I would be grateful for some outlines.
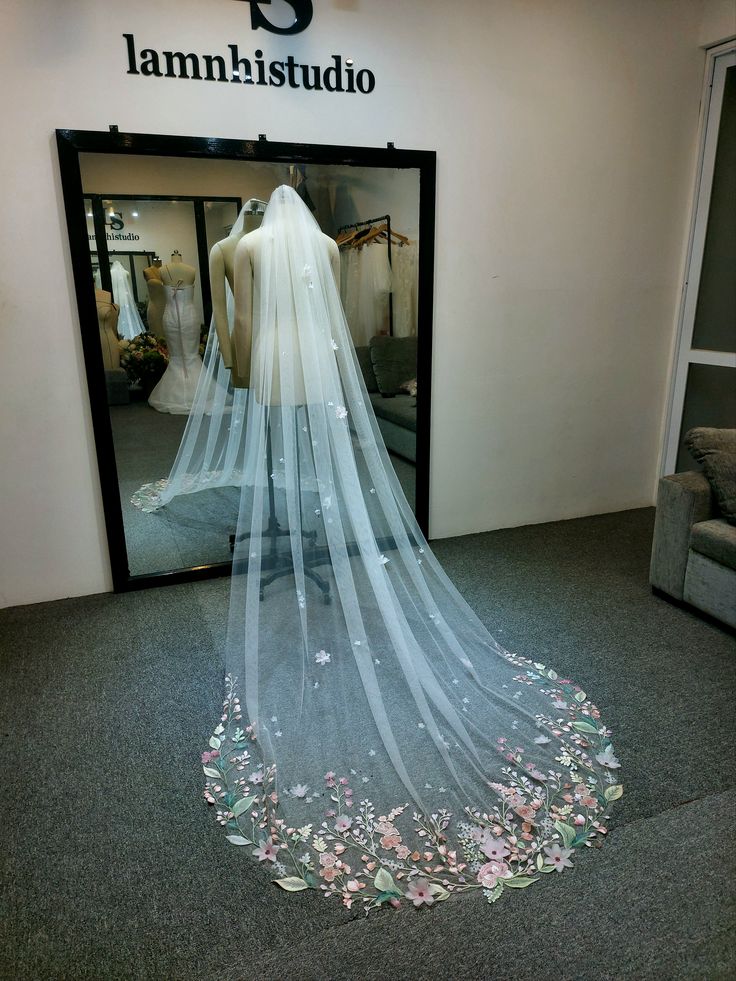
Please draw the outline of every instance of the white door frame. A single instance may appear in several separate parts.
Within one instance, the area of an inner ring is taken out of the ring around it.
[[[689,366],[694,363],[736,368],[736,353],[693,349],[692,344],[697,303],[702,267],[726,70],[736,64],[736,41],[732,40],[707,50],[704,89],[701,105],[699,143],[699,157],[693,201],[684,277],[678,315],[677,337],[675,345],[665,430],[664,448],[660,463],[660,476],[675,472]]]

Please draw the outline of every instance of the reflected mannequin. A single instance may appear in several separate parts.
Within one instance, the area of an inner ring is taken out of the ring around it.
[[[268,248],[267,236],[272,233],[260,228],[243,237],[237,245],[234,262],[235,288],[235,318],[231,342],[233,385],[237,387],[250,387],[252,353],[257,364],[269,363],[259,349],[263,343],[272,343],[275,350],[285,346],[298,352],[300,342],[294,317],[282,318],[276,325],[277,334],[276,338],[264,337],[258,329],[257,319],[260,301],[255,284],[262,281],[261,266],[264,250]],[[274,356],[272,379],[253,378],[252,386],[256,392],[269,391],[269,404],[276,405],[282,403],[282,387],[280,381],[280,359]],[[323,246],[327,254],[337,290],[340,283],[340,256],[338,246],[332,238],[322,233]],[[303,404],[307,401],[302,377],[297,371],[288,395],[288,404]]]
[[[143,269],[143,275],[147,285],[149,300],[147,308],[147,314],[148,330],[160,338],[164,337],[163,318],[166,302],[166,295],[161,276],[161,269],[162,263],[160,258],[154,258],[152,266]]]
[[[160,279],[164,285],[181,286],[193,286],[196,278],[196,272],[195,268],[185,263],[182,258],[181,253],[174,251],[171,255],[171,261],[160,267]]]
[[[176,252],[172,254],[172,262],[162,266],[162,281],[166,296],[166,306],[163,317],[163,325],[168,351],[169,360],[166,370],[149,397],[149,403],[156,411],[177,414],[189,414],[193,404],[202,367],[202,361],[199,354],[200,334],[199,320],[194,302],[194,283],[197,271],[183,262],[180,254]]]
[[[120,348],[117,333],[117,328],[119,313],[119,307],[112,302],[112,293],[101,289],[96,289],[95,294],[103,362],[105,370],[115,370],[120,369]]]
[[[214,322],[218,337],[220,351],[224,365],[228,368],[233,368],[230,331],[231,325],[228,317],[227,294],[227,284],[234,295],[234,264],[236,248],[244,235],[254,230],[260,223],[265,203],[253,197],[245,205],[242,212],[243,221],[242,228],[234,229],[228,237],[216,243],[210,252],[209,263],[213,316]],[[235,369],[233,376],[233,384],[237,387],[247,387],[248,379],[240,377]]]

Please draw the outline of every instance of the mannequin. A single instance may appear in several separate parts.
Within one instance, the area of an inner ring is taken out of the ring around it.
[[[119,312],[119,307],[112,302],[112,296],[110,292],[97,288],[95,292],[103,362],[105,370],[120,370],[120,350],[117,332],[117,327]]]
[[[235,307],[235,320],[231,340],[232,370],[232,385],[237,388],[253,387],[256,391],[262,390],[263,380],[251,379],[252,345],[262,342],[257,333],[253,337],[254,313],[260,299],[255,295],[254,282],[258,276],[265,232],[260,228],[247,234],[238,242],[234,255]],[[322,237],[324,248],[327,253],[338,293],[340,281],[340,255],[336,242],[324,233]],[[281,404],[278,358],[274,362],[273,376],[270,388],[270,404]],[[303,404],[306,400],[302,379],[295,378],[294,397],[296,404]],[[296,325],[282,322],[279,326],[280,331],[296,329]],[[298,338],[293,341],[294,347],[298,347]]]
[[[167,344],[169,359],[166,370],[149,397],[149,406],[161,412],[188,415],[194,402],[202,364],[199,353],[200,333],[199,317],[194,302],[194,284],[197,270],[183,262],[180,253],[174,251],[171,262],[161,268],[161,288],[165,293],[166,305],[163,313],[162,324]]]
[[[232,367],[230,328],[227,314],[226,281],[234,295],[234,262],[236,247],[243,236],[259,226],[266,203],[252,197],[244,207],[244,231],[238,236],[232,234],[214,245],[210,253],[209,264],[213,317],[218,337],[220,351],[224,365],[228,368]],[[237,387],[247,387],[247,381]]]
[[[147,285],[149,300],[147,308],[147,320],[149,330],[159,338],[164,337],[163,316],[166,305],[166,295],[161,278],[161,269],[162,263],[160,258],[155,257],[152,265],[143,270],[143,275]]]
[[[164,285],[181,286],[190,286],[194,284],[196,277],[196,271],[194,267],[184,263],[181,254],[175,250],[171,255],[171,261],[160,267],[160,279]]]

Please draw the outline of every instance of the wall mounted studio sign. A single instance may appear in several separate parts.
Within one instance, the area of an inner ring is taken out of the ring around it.
[[[183,79],[261,87],[301,89],[308,91],[369,95],[376,87],[375,74],[368,68],[357,68],[352,58],[332,54],[328,65],[301,64],[292,54],[281,60],[269,60],[260,46],[244,56],[238,43],[226,43],[227,53],[198,53],[179,50],[160,50],[140,45],[133,33],[124,33],[128,65],[126,74],[147,77]],[[271,0],[237,0],[250,3],[252,30],[262,29],[276,35],[294,35],[303,31],[312,23],[313,7],[311,0],[288,0],[294,14],[293,23],[286,27],[275,25],[260,8],[269,4]]]
[[[313,13],[313,5],[312,0],[288,0],[288,5],[292,8],[294,15],[294,20],[291,25],[284,27],[273,24],[264,14],[260,7],[271,4],[271,0],[238,0],[238,2],[246,2],[250,4],[251,10],[251,24],[254,30],[262,28],[274,34],[287,35],[296,34],[305,30],[312,21]]]

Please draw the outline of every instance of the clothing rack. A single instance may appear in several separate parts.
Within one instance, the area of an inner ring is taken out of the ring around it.
[[[359,221],[341,226],[338,230],[338,236],[349,229],[375,225],[385,221],[387,227],[387,251],[389,267],[392,268],[391,235],[391,217],[389,213],[378,217]],[[393,285],[388,297],[389,311],[389,335],[393,337]]]

